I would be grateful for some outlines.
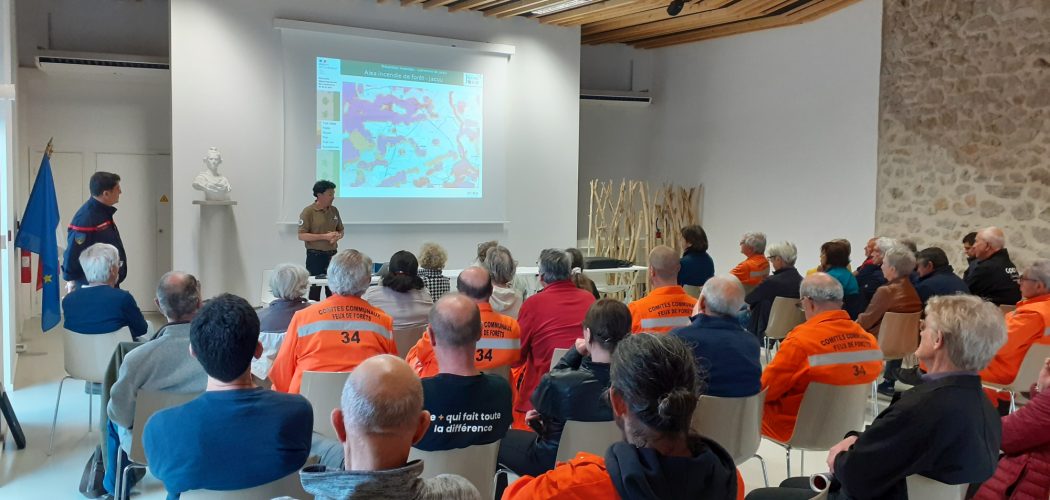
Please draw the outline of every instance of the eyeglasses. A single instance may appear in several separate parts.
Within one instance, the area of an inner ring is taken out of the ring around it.
[[[1039,280],[1032,278],[1024,276],[1020,276],[1022,277],[1019,277],[1019,281],[1026,281],[1035,282],[1039,282]]]
[[[813,300],[809,297],[804,297],[800,298],[800,301],[795,304],[797,309],[804,312],[805,310],[802,301],[808,299]]]

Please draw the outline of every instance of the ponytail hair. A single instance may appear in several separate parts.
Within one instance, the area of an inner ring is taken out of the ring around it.
[[[426,285],[418,275],[418,262],[415,256],[410,252],[402,250],[397,252],[392,256],[388,265],[388,273],[382,277],[382,285],[400,293],[423,289]]]
[[[642,333],[630,336],[620,342],[613,354],[611,366],[611,386],[625,401],[629,413],[645,426],[641,429],[635,429],[633,436],[628,436],[629,440],[636,444],[650,441],[661,435],[687,434],[701,392],[701,380],[693,353],[685,343],[673,336]]]

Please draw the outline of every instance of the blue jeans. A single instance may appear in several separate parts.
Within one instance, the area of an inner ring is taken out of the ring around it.
[[[111,421],[107,421],[106,450],[105,473],[103,481],[103,486],[109,494],[115,495],[115,485],[118,466],[121,470],[131,463],[127,456],[120,448],[120,441],[117,426]],[[129,488],[134,485],[136,481],[129,483]]]

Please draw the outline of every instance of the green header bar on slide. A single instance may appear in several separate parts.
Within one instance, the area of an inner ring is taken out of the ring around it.
[[[367,77],[406,81],[411,82],[465,86],[481,86],[481,75],[477,74],[426,68],[422,68],[346,60],[341,60],[341,75]]]

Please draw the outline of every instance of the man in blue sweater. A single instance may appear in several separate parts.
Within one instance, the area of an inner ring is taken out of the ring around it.
[[[300,395],[279,393],[255,387],[251,377],[250,364],[252,359],[261,355],[258,316],[245,299],[224,293],[209,301],[197,314],[190,326],[191,352],[201,364],[208,376],[206,392],[188,403],[158,412],[150,420],[144,432],[144,445],[151,472],[165,484],[169,499],[175,499],[184,491],[202,489],[226,491],[250,488],[271,482],[293,473],[303,466],[310,451],[313,415],[309,402]]]
[[[79,263],[87,284],[81,286],[66,296],[62,302],[64,321],[64,327],[73,332],[85,334],[101,334],[113,332],[126,326],[130,329],[132,337],[136,339],[147,333],[148,325],[134,299],[130,293],[115,287],[118,281],[121,267],[119,252],[115,246],[105,243],[96,243],[82,251],[79,256]]]

